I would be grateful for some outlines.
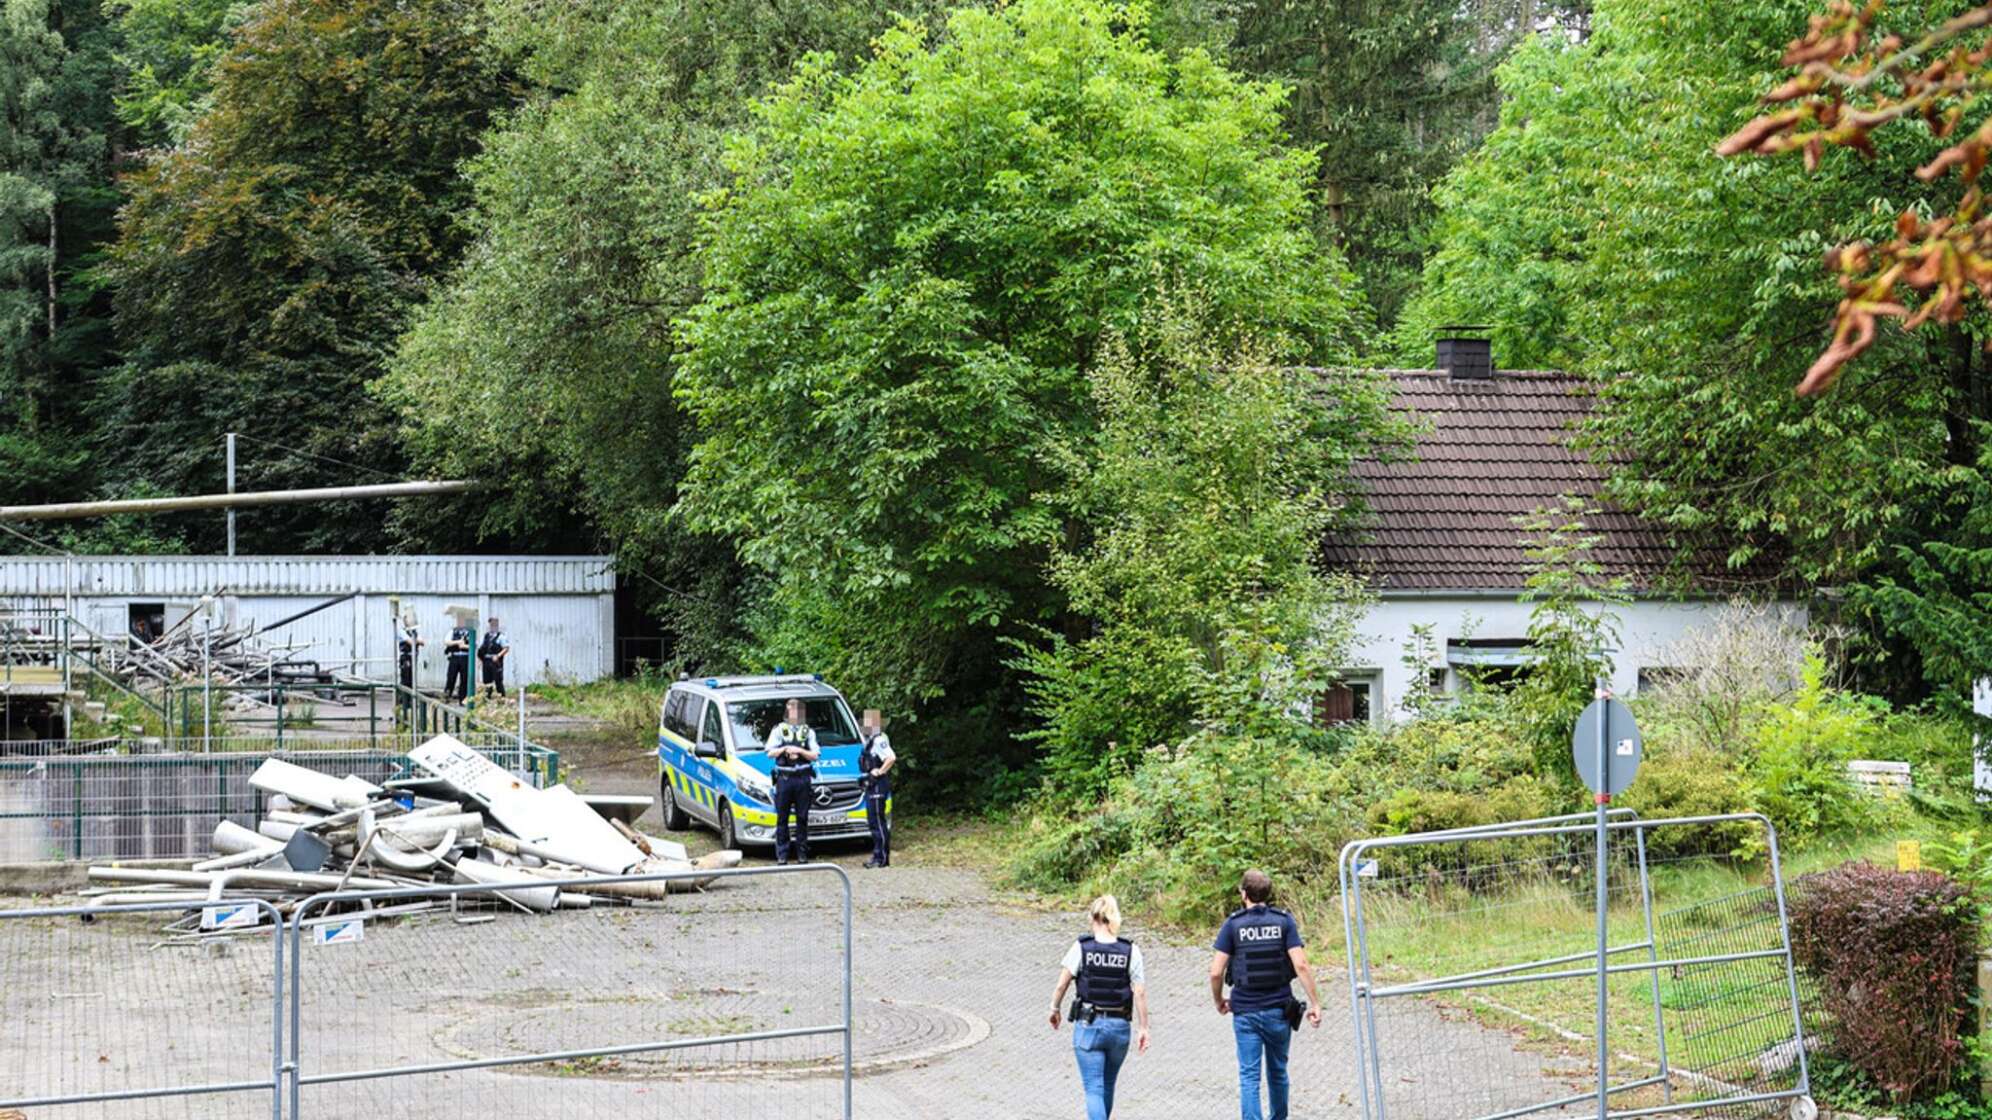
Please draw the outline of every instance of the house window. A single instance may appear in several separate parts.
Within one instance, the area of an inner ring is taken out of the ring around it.
[[[1371,719],[1374,681],[1365,679],[1357,679],[1344,682],[1323,692],[1317,699],[1315,707],[1315,721],[1317,726],[1330,727],[1348,724],[1367,724]]]

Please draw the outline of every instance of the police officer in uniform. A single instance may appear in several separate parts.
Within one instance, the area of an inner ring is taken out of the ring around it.
[[[1131,1032],[1136,1050],[1144,1054],[1149,1045],[1148,1012],[1145,988],[1145,969],[1139,948],[1119,935],[1121,916],[1115,896],[1107,895],[1096,898],[1088,910],[1092,931],[1069,948],[1063,960],[1047,1020],[1054,1031],[1060,1027],[1064,994],[1076,982],[1077,994],[1071,1008],[1073,1047],[1086,1095],[1087,1120],[1111,1120],[1116,1080],[1129,1049]]]
[[[896,754],[882,728],[882,713],[874,708],[864,712],[862,731],[863,750],[859,760],[859,768],[862,775],[868,822],[873,844],[873,855],[863,866],[867,868],[889,867],[890,851],[888,807],[891,799],[891,783],[889,773],[896,763]]]
[[[1269,905],[1272,889],[1269,876],[1257,869],[1245,872],[1239,887],[1243,907],[1229,916],[1217,934],[1209,977],[1210,989],[1218,1013],[1232,1015],[1239,1069],[1241,1120],[1263,1120],[1260,1102],[1261,1069],[1263,1064],[1271,1120],[1287,1120],[1289,1096],[1287,1061],[1291,1035],[1303,1015],[1317,1029],[1321,1022],[1320,999],[1297,923],[1289,913]],[[1310,1002],[1304,1005],[1293,997],[1290,986],[1295,977],[1302,981]]]
[[[764,747],[773,760],[774,800],[776,815],[776,853],[778,865],[809,860],[809,811],[815,773],[814,764],[821,752],[815,730],[807,723],[805,701],[792,697],[786,704],[786,719],[771,730]],[[791,844],[791,823],[793,818],[796,840]]]
[[[397,661],[401,688],[412,690],[414,686],[414,672],[415,662],[419,649],[426,644],[420,637],[412,615],[403,617],[400,623],[397,645]]]
[[[503,634],[498,617],[488,619],[486,632],[477,650],[480,669],[485,683],[496,695],[502,697],[507,695],[504,680],[505,662],[511,651],[511,640]]]
[[[473,628],[460,620],[453,628],[445,645],[447,666],[445,692],[446,699],[462,702],[467,695],[469,662],[474,634]]]

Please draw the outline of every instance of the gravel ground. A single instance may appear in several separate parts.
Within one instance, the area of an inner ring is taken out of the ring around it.
[[[840,886],[831,874],[744,879],[653,908],[497,916],[471,925],[441,914],[370,924],[361,944],[304,947],[301,1047],[306,1076],[734,1033],[793,1030],[838,1022]],[[1059,959],[1082,917],[1037,911],[992,892],[975,871],[922,865],[918,847],[903,850],[889,871],[857,870],[863,847],[825,853],[847,868],[855,891],[855,1114],[868,1120],[1060,1118],[1084,1115],[1068,1030],[1053,1034],[1043,1017]],[[157,948],[157,920],[16,922],[0,930],[0,1096],[268,1077],[270,1059],[269,942],[238,941],[223,949]],[[446,1118],[579,1117],[816,1118],[842,1115],[836,1035],[304,1086],[301,1116]],[[1204,987],[1209,949],[1155,935],[1133,916],[1126,933],[1144,946],[1154,1018],[1153,1048],[1124,1067],[1116,1116],[1162,1119],[1237,1115],[1231,1026],[1210,1009]],[[1392,1028],[1415,1036],[1421,1066],[1393,1072],[1434,1085],[1484,1085],[1445,1117],[1477,1115],[1564,1095],[1573,1073],[1552,1056],[1436,1008],[1417,1006],[1392,1017]],[[1326,1024],[1295,1039],[1295,1118],[1356,1116],[1345,980],[1325,972]],[[31,1117],[269,1117],[267,1092],[30,1110]],[[569,748],[562,751],[590,792],[655,792],[654,766],[643,753]]]

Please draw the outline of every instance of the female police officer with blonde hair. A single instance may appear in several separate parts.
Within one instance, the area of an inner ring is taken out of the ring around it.
[[[1112,1114],[1115,1082],[1129,1048],[1131,1032],[1138,1052],[1146,1053],[1149,1037],[1144,965],[1139,948],[1119,936],[1121,917],[1116,898],[1108,894],[1094,900],[1089,909],[1092,933],[1080,938],[1065,954],[1048,1018],[1053,1031],[1061,1024],[1061,1004],[1069,986],[1077,982],[1077,994],[1071,1008],[1074,1035],[1073,1046],[1085,1092],[1087,1120],[1109,1120]]]

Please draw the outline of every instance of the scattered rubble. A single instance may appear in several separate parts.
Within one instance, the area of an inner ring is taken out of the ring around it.
[[[88,892],[91,907],[163,901],[209,904],[168,927],[169,939],[200,939],[219,929],[243,928],[215,916],[228,901],[263,900],[287,917],[310,895],[337,891],[437,887],[434,897],[411,896],[311,910],[318,918],[347,909],[375,917],[424,911],[505,908],[534,913],[665,900],[669,893],[703,889],[712,877],[590,884],[584,889],[550,885],[468,895],[443,889],[455,884],[514,885],[605,876],[633,876],[727,869],[740,863],[739,851],[716,852],[693,862],[682,844],[637,832],[628,822],[647,808],[626,797],[606,798],[598,806],[563,785],[541,790],[448,735],[438,736],[409,753],[420,774],[378,786],[354,776],[336,778],[274,758],[265,761],[249,780],[269,796],[264,816],[253,829],[224,820],[213,833],[214,856],[185,870],[92,866],[88,877],[108,885]],[[235,920],[262,919],[268,913],[252,906]]]

